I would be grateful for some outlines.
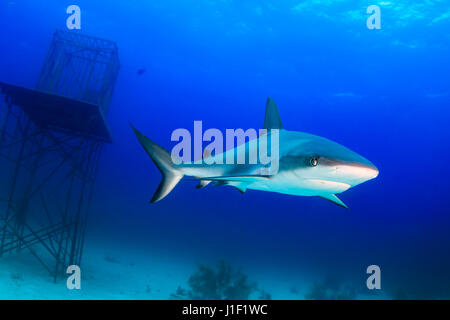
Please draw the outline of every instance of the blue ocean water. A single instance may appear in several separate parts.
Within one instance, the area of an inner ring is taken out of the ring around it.
[[[187,287],[187,280],[198,264],[213,266],[222,259],[244,272],[275,299],[301,299],[307,297],[315,284],[348,285],[355,289],[355,298],[450,298],[450,202],[449,193],[450,91],[450,6],[448,1],[350,1],[342,0],[280,1],[220,0],[124,2],[76,0],[81,10],[81,33],[117,41],[121,68],[107,117],[114,143],[106,146],[102,154],[90,220],[84,261],[89,277],[83,289],[90,298],[142,298],[165,299],[180,286]],[[172,131],[178,128],[193,130],[194,121],[202,120],[204,128],[259,128],[263,125],[265,100],[269,95],[276,100],[285,128],[320,135],[342,144],[371,160],[381,172],[377,178],[343,193],[340,197],[351,209],[345,210],[317,197],[299,197],[249,190],[243,195],[229,187],[196,189],[196,181],[181,181],[167,198],[155,204],[148,204],[162,177],[129,128],[129,121],[151,139],[168,149],[175,144],[169,140]],[[73,3],[61,1],[21,1],[5,0],[0,3],[0,80],[28,87],[34,87],[54,30],[66,28],[66,7]],[[366,268],[373,264],[381,266],[382,290],[373,292],[366,288]],[[373,3],[381,8],[381,30],[367,29],[367,7]],[[21,289],[0,292],[3,297],[39,297],[36,288],[24,292],[26,280]],[[117,263],[103,257],[108,255],[117,257]],[[133,281],[124,281],[128,273],[133,273]],[[50,281],[41,291],[53,290]],[[102,283],[102,274],[113,275]],[[24,278],[31,277],[24,269]]]

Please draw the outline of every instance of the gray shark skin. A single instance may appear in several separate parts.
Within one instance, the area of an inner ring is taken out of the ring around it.
[[[202,159],[189,163],[173,164],[170,153],[155,143],[131,126],[140,143],[162,173],[163,178],[151,201],[156,202],[167,196],[180,180],[186,176],[199,181],[197,188],[203,188],[213,181],[216,186],[226,185],[234,187],[244,194],[247,189],[266,191],[299,196],[319,196],[344,208],[348,208],[336,195],[378,176],[378,169],[368,160],[351,150],[337,143],[322,137],[302,132],[290,131],[283,129],[277,106],[272,98],[267,98],[264,128],[269,131],[259,137],[224,153],[212,156],[213,164],[205,164]],[[278,133],[279,154],[277,171],[269,174],[261,174],[262,165],[250,164],[221,164],[216,163],[219,158],[226,159],[227,152],[232,152],[236,157],[241,153],[246,153],[246,159],[253,143],[259,145],[265,144],[270,151],[271,129],[276,129]]]

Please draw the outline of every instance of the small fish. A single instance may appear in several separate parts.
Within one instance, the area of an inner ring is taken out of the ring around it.
[[[146,68],[140,68],[142,69],[138,69],[137,74],[140,75],[144,74],[146,72]]]

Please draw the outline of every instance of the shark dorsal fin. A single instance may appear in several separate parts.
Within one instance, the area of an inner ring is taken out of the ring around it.
[[[266,105],[265,116],[264,125],[264,129],[270,130],[271,129],[281,129],[283,128],[282,124],[277,105],[273,99],[269,97],[267,100]]]

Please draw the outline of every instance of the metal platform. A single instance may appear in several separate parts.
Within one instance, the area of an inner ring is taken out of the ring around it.
[[[9,98],[11,103],[20,107],[30,118],[37,126],[55,130],[75,133],[108,143],[112,142],[110,131],[104,116],[99,106],[53,94],[46,93],[13,85],[0,82],[0,88],[2,93]]]
[[[7,254],[18,253],[25,249],[32,254],[56,281],[70,265],[81,265],[88,218],[101,151],[104,143],[111,143],[112,138],[105,118],[108,110],[120,66],[116,42],[83,35],[78,32],[56,31],[54,35],[42,67],[35,90],[0,82],[0,152],[2,185],[0,183],[0,257]]]

